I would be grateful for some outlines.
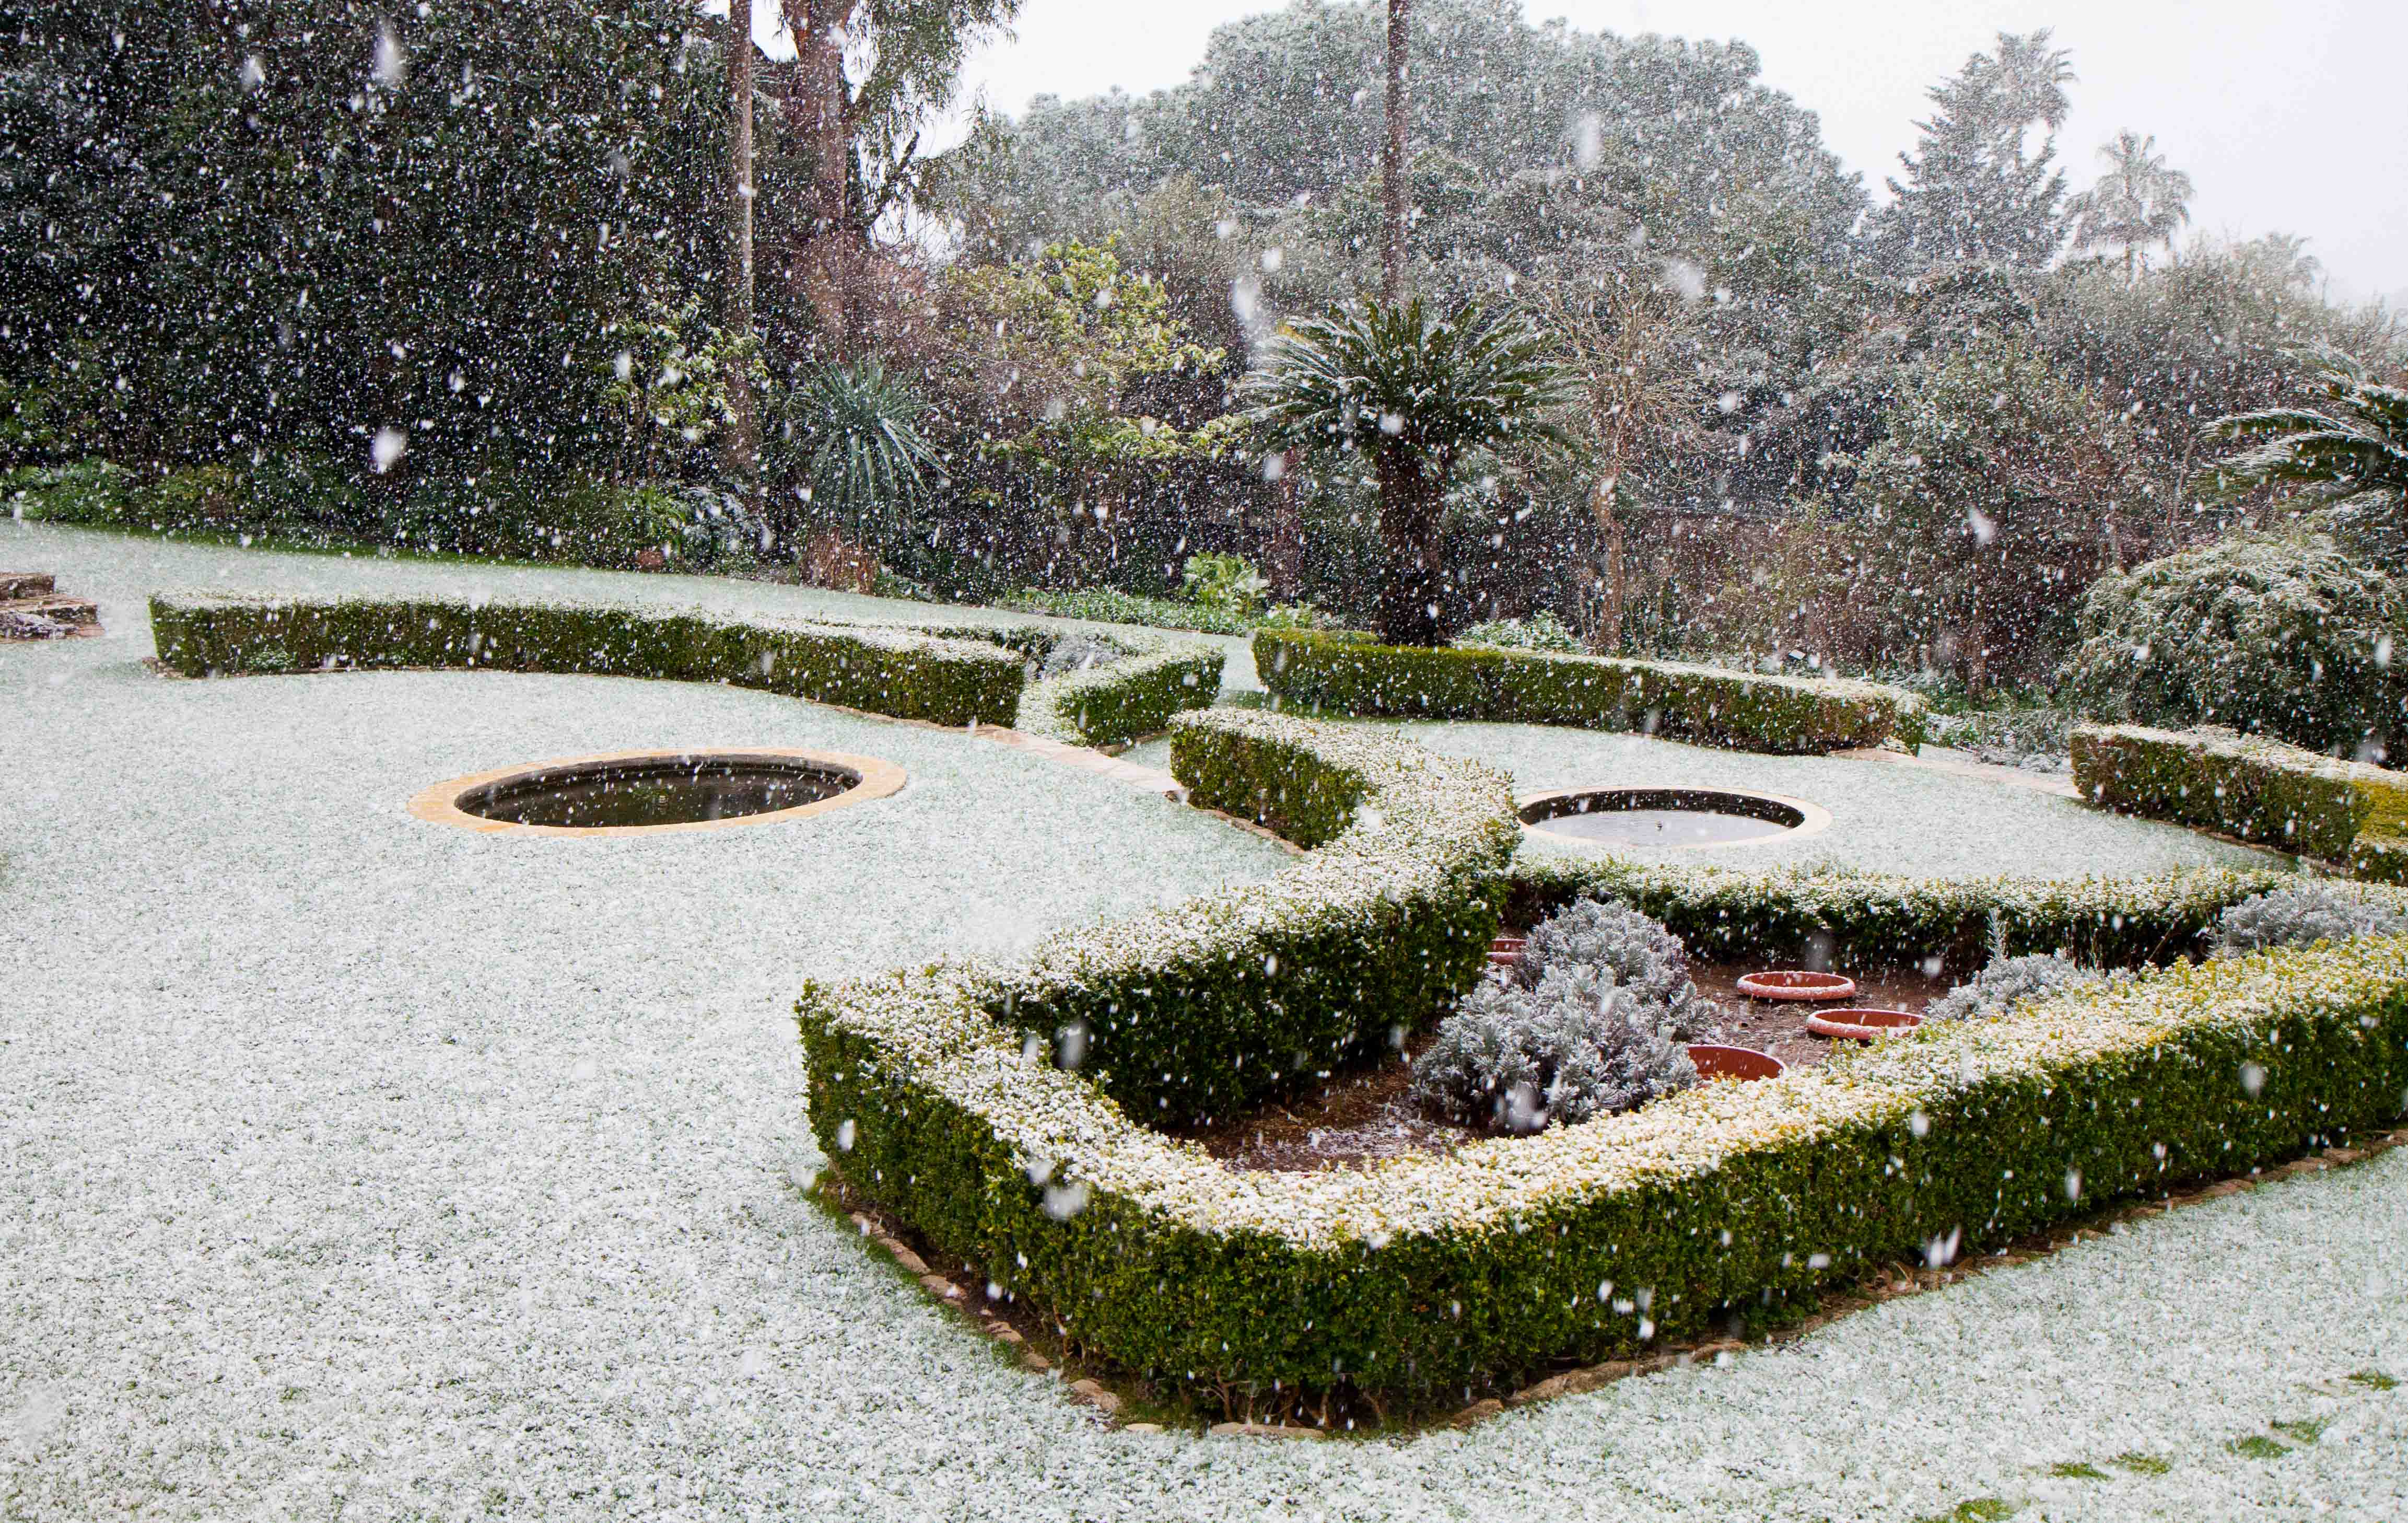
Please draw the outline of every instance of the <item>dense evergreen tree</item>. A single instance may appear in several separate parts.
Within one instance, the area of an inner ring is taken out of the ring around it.
[[[2045,266],[2062,247],[2065,175],[2055,165],[2055,132],[2062,123],[2070,105],[2064,87],[2074,79],[2069,51],[2050,46],[2051,34],[2045,29],[2027,35],[2000,34],[1995,52],[1973,53],[1958,75],[1928,91],[1934,114],[1922,123],[1916,151],[1900,156],[1907,178],[1888,181],[1896,199],[1885,220],[1885,240],[1894,261],[1908,266],[1954,261],[1997,262],[2034,268]]]

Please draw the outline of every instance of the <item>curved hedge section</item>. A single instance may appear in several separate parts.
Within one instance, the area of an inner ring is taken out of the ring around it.
[[[1722,962],[1759,958],[1930,970],[1934,975],[1968,976],[1984,966],[1995,937],[2014,955],[2064,950],[2091,964],[2112,967],[2167,962],[2200,950],[2225,908],[2297,878],[2272,869],[2186,869],[2145,878],[1926,880],[1837,869],[1795,869],[1768,870],[1652,866],[1613,858],[1584,860],[1548,858],[1516,864],[1511,920],[1530,925],[1584,895],[1624,899],[1670,927],[1697,955]]]
[[[2408,774],[2338,759],[2273,740],[2214,728],[2170,731],[2136,726],[2082,726],[2070,739],[2074,780],[2084,798],[2109,810],[2200,827],[2343,865],[2362,877],[2394,883],[2408,881]]]
[[[1739,749],[1773,753],[1818,753],[1876,745],[1892,738],[1913,747],[1923,741],[1925,704],[1913,693],[1870,682],[1770,676],[1692,665],[1484,648],[1384,647],[1341,633],[1264,629],[1253,637],[1254,659],[1264,684],[1286,702],[1316,712],[1532,724],[1666,734]]]
[[[1323,939],[1337,955],[1377,926],[1411,925],[1441,907],[1464,931],[1483,930],[1500,818],[1492,777],[1406,766],[1404,742],[1294,720],[1217,711],[1181,722],[1173,765],[1202,797],[1236,804],[1358,865],[1333,884],[1350,907],[1289,889],[1320,865],[1233,895],[1174,935],[1081,932],[1026,969],[956,964],[807,990],[798,1005],[813,1130],[852,1186],[1053,1316],[1083,1348],[1169,1384],[1218,1395],[1281,1385],[1460,1403],[1463,1388],[1513,1379],[1556,1359],[1618,1357],[1943,1244],[1972,1250],[2116,1198],[2250,1167],[2396,1117],[2408,1106],[2408,938],[2158,969],[1985,1021],[1938,1024],[1771,1082],[1704,1085],[1622,1116],[1348,1171],[1241,1173],[1144,1124],[1162,1068],[1129,1079],[1121,1067],[1222,1033],[1254,1064],[1277,1060],[1283,1022],[1361,1023],[1287,957]],[[1536,901],[1592,885],[1630,893],[1689,935],[1823,934],[1847,949],[1954,944],[1997,916],[2027,946],[2071,935],[2129,956],[2167,955],[2228,903],[2267,884],[2250,873],[2205,873],[2123,884],[1914,885],[1899,880],[1679,872],[1605,866],[1525,874],[1516,889]],[[1170,1030],[1160,1048],[1122,1047],[1111,1075],[1068,1068],[1020,1007],[1040,986],[1061,1000],[1083,979],[1087,1016],[1103,1010],[1129,1036]],[[1240,988],[1284,1006],[1281,1022],[1239,1023]],[[1431,940],[1432,994],[1459,985],[1462,969]],[[1373,851],[1391,829],[1412,842],[1391,859]],[[1390,918],[1383,893],[1426,907]]]
[[[154,640],[163,665],[189,676],[362,668],[466,668],[721,682],[939,725],[1021,726],[1077,744],[1108,744],[1159,731],[1178,711],[1211,703],[1218,691],[1222,653],[1209,643],[1114,636],[1123,659],[1066,676],[1031,682],[1027,666],[1068,634],[1042,625],[885,625],[746,619],[608,605],[474,602],[437,598],[285,599],[163,593],[150,601]]]

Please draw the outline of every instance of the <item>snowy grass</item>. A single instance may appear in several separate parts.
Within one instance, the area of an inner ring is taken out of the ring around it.
[[[1761,868],[1828,863],[1912,877],[2143,875],[2186,867],[2288,868],[2286,857],[2220,841],[2180,827],[2105,813],[2069,798],[1976,779],[1836,757],[1763,755],[1653,738],[1540,726],[1457,723],[1409,723],[1391,727],[1438,752],[1484,759],[1512,772],[1517,795],[1585,785],[1687,785],[1745,788],[1805,798],[1831,811],[1833,825],[1816,835],[1751,846],[1666,850],[1612,847],[1612,854],[1663,864]],[[1607,849],[1530,836],[1525,855],[1594,856]],[[1168,749],[1159,742],[1132,749],[1130,760],[1159,767]]]
[[[138,596],[160,584],[285,588],[311,574],[351,589],[593,579],[569,596],[837,597],[677,579],[274,557],[0,524],[0,563],[46,568],[111,606],[108,638],[0,652],[0,1516],[34,1518],[839,1516],[871,1519],[1922,1518],[1985,1498],[2053,1519],[2390,1517],[2408,1498],[2408,1392],[2350,1382],[2361,1371],[2408,1379],[2408,1154],[2212,1203],[2028,1265],[1844,1320],[1787,1349],[1623,1384],[1457,1433],[1327,1448],[1113,1432],[992,1349],[796,1191],[820,1161],[802,1123],[788,998],[798,976],[1020,945],[1039,932],[1283,866],[1265,845],[1120,789],[941,733],[844,719],[768,696],[609,680],[449,674],[164,682],[142,671]],[[809,826],[657,838],[673,850],[480,838],[408,820],[398,803],[419,785],[489,762],[703,739],[853,747],[905,764],[926,835],[846,837],[886,807],[840,812]],[[2262,1434],[2288,1452],[2261,1460],[2230,1446]],[[975,824],[959,806],[983,803],[1023,817]],[[2312,1445],[2270,1424],[2329,1421]]]

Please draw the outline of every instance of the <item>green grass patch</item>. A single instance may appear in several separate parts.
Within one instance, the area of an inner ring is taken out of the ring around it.
[[[2353,1383],[2378,1392],[2386,1392],[2397,1388],[2400,1382],[2394,1378],[2376,1371],[2368,1370],[2351,1373],[2346,1378]]]
[[[2302,1446],[2315,1444],[2329,1424],[2329,1419],[2300,1419],[2296,1420],[2275,1420],[2269,1425]]]
[[[2054,1477],[2091,1480],[2103,1480],[2110,1479],[2106,1473],[2085,1461],[2068,1461],[2057,1463],[2050,1468],[2049,1473]]]
[[[2288,1447],[2264,1435],[2253,1434],[2232,1442],[2229,1446],[2231,1451],[2245,1458],[2263,1459],[2277,1458],[2291,1452]]]
[[[2137,1474],[2155,1476],[2163,1475],[2170,1473],[2173,1467],[2171,1462],[2161,1458],[2135,1451],[2131,1451],[2112,1458],[2108,1462],[2119,1468]]]
[[[1996,1498],[1975,1498],[1960,1502],[1951,1511],[1916,1519],[1916,1523],[1996,1523],[2011,1516],[2019,1510],[2017,1505]]]

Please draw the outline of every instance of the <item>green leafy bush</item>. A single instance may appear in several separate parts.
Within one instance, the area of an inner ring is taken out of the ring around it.
[[[1265,685],[1283,700],[1318,712],[1555,725],[1664,734],[1756,751],[1807,754],[1873,745],[1894,737],[1911,744],[1921,741],[1923,700],[1900,689],[1842,680],[1780,677],[1682,664],[1486,649],[1383,646],[1341,635],[1264,630],[1254,636],[1254,660]]]
[[[2102,720],[2171,728],[2210,724],[2272,736],[2311,749],[2375,758],[2385,754],[2408,714],[2408,661],[2392,661],[2408,607],[2388,577],[2345,555],[2327,537],[2244,533],[2100,579],[2086,596],[2079,615],[2081,643],[2060,671],[2060,681],[2088,714]]]
[[[1223,553],[1209,553],[1189,556],[1183,568],[1182,583],[1190,599],[1200,607],[1220,611],[1242,621],[1252,621],[1261,606],[1269,584],[1243,556]]]
[[[1019,706],[1018,729],[1086,746],[1117,744],[1163,731],[1179,711],[1211,706],[1218,695],[1226,658],[1221,649],[1201,641],[1111,639],[1042,631],[1048,643],[1039,680],[1031,684]],[[1070,664],[1056,666],[1055,655],[1074,646],[1084,652]],[[1105,650],[1119,654],[1099,659]]]

